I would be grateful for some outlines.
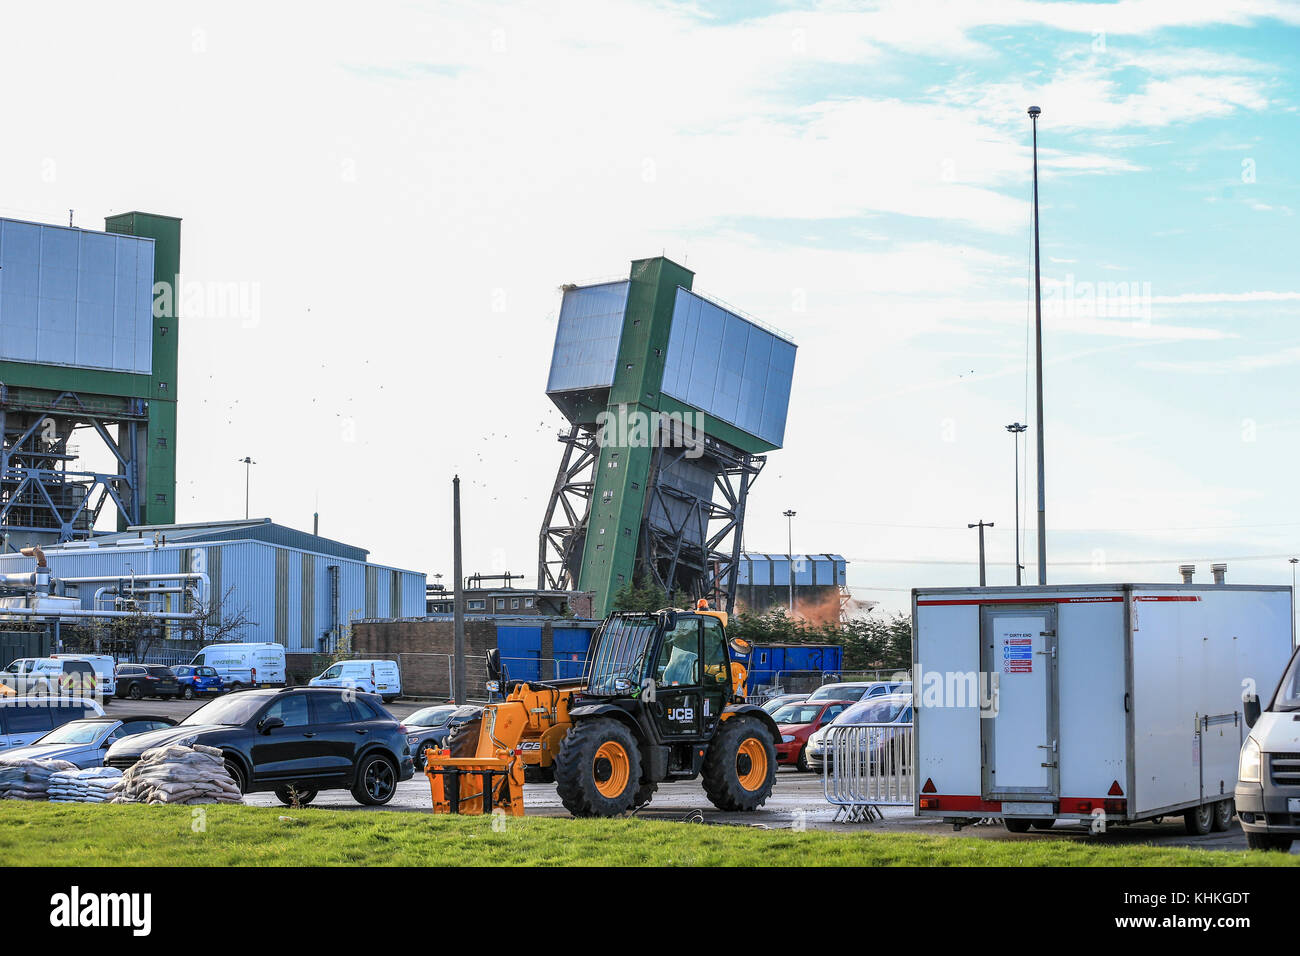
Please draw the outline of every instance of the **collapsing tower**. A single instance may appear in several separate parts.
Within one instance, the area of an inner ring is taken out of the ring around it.
[[[0,531],[6,549],[89,536],[104,506],[116,512],[118,526],[174,522],[177,368],[176,287],[179,269],[180,219],[134,212],[108,218],[104,232],[0,219],[0,493]],[[78,433],[106,449],[109,468],[96,471],[72,440]]]
[[[750,487],[766,461],[764,453],[782,447],[796,348],[789,339],[691,291],[693,273],[664,257],[633,261],[629,279],[564,289],[547,392],[571,424],[560,437],[564,449],[539,540],[538,586],[594,592],[593,614],[603,617],[619,590],[630,583],[659,586],[679,603],[705,596],[732,609],[746,503]]]

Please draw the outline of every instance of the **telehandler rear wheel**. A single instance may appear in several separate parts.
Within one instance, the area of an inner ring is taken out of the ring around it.
[[[766,727],[753,717],[737,716],[723,721],[708,749],[703,766],[703,783],[708,798],[718,808],[725,811],[749,811],[757,809],[770,796],[775,778],[776,762],[775,746]]]
[[[641,773],[641,765],[638,745],[629,728],[613,718],[594,718],[578,722],[570,729],[555,760],[557,791],[565,808],[576,817],[613,817],[634,809]]]

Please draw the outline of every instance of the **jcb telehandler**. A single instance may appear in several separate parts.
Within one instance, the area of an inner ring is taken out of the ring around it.
[[[522,816],[524,780],[555,780],[562,803],[576,817],[610,817],[645,806],[661,782],[701,777],[712,804],[727,811],[749,811],[761,806],[772,792],[776,766],[777,726],[764,710],[745,701],[747,668],[739,659],[749,654],[747,642],[725,638],[727,615],[701,603],[694,611],[666,609],[653,613],[614,613],[595,632],[582,679],[510,682],[495,651],[489,654],[489,687],[494,681],[507,699],[487,706],[480,719],[462,725],[445,750],[428,750],[426,762],[435,812],[489,813],[498,808]]]

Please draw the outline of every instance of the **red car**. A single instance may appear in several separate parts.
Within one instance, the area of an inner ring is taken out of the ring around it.
[[[781,741],[776,747],[777,765],[794,765],[800,772],[809,770],[805,755],[805,746],[810,735],[831,721],[854,702],[842,700],[819,700],[790,703],[775,711],[772,716],[781,734]]]

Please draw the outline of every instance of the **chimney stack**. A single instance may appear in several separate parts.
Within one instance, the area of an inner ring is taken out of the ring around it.
[[[1184,585],[1193,583],[1193,576],[1195,572],[1195,566],[1190,564],[1179,565],[1179,572],[1182,576]]]
[[[1225,583],[1225,579],[1227,567],[1226,563],[1217,563],[1211,565],[1211,569],[1214,583],[1220,585]]]

